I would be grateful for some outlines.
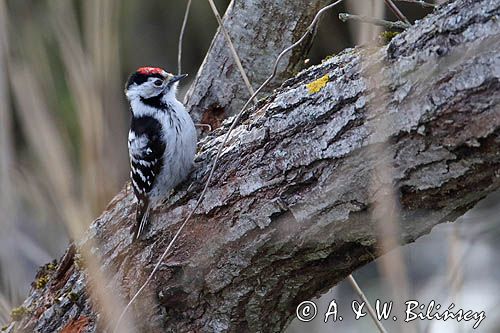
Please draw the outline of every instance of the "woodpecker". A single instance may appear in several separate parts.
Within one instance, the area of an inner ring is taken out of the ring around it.
[[[173,75],[160,68],[152,67],[141,67],[131,74],[126,84],[125,94],[129,102],[132,116],[128,140],[128,146],[131,170],[130,176],[137,203],[136,214],[136,224],[132,230],[134,241],[139,238],[149,220],[149,213],[152,208],[169,195],[172,189],[187,177],[193,165],[197,140],[197,133],[193,122],[182,103],[176,99],[177,82],[188,75]]]

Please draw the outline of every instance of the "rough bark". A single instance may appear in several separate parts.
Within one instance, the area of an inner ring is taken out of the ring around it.
[[[387,46],[349,49],[285,82],[281,88],[246,115],[229,140],[203,204],[132,311],[136,316],[140,331],[274,332],[283,330],[292,318],[296,305],[329,289],[357,268],[380,256],[376,224],[370,216],[374,203],[373,169],[381,162],[377,150],[382,146],[389,150],[400,213],[401,243],[408,243],[429,232],[436,224],[454,220],[491,192],[500,187],[500,27],[498,19],[500,4],[497,0],[459,0],[443,7],[394,39]],[[133,223],[133,194],[127,187],[117,195],[100,218],[93,223],[81,246],[92,240],[100,245],[92,251],[102,259],[102,268],[111,274],[110,287],[115,284],[124,299],[129,299],[144,281],[175,231],[197,200],[213,158],[227,128],[227,124],[200,143],[197,167],[190,178],[153,215],[152,224],[143,241],[132,245],[129,230]],[[50,332],[80,325],[82,332],[98,332],[98,308],[93,306],[85,291],[87,277],[69,251],[55,273],[45,268],[40,274],[50,281],[40,289],[34,288],[23,306],[28,312],[8,329],[28,327],[27,331]],[[383,133],[376,131],[381,121],[389,125]]]
[[[224,25],[228,31],[234,44],[246,73],[255,90],[271,73],[276,57],[283,49],[291,44],[303,34],[317,12],[329,0],[298,1],[268,0],[232,0],[224,17]],[[223,35],[219,29],[211,44],[210,48],[191,88],[186,95],[186,105],[194,121],[209,124],[214,128],[219,127],[222,120],[237,113],[250,96],[249,92],[233,59]],[[268,92],[277,87],[286,79],[297,73],[310,46],[310,38],[283,58],[278,69],[277,76],[266,89],[264,93]]]

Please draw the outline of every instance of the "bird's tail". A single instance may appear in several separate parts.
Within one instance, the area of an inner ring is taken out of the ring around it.
[[[133,240],[136,241],[140,236],[144,230],[149,221],[149,216],[150,208],[149,201],[145,201],[139,200],[138,205],[137,203],[136,218],[136,223],[133,229],[134,237],[133,235]]]

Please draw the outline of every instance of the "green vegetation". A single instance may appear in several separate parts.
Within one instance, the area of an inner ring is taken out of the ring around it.
[[[78,294],[74,292],[71,292],[67,294],[68,298],[68,299],[74,303],[79,299],[79,295]]]

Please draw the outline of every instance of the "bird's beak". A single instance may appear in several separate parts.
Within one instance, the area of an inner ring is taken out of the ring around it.
[[[173,83],[178,81],[188,76],[188,74],[179,74],[181,75],[177,75],[173,76],[173,77],[170,81],[170,83]]]

